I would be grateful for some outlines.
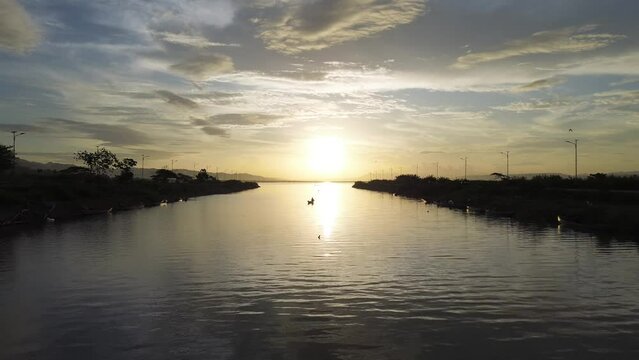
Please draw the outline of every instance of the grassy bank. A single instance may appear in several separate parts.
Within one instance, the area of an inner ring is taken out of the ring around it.
[[[160,205],[162,201],[173,202],[199,196],[231,193],[258,188],[258,184],[253,182],[205,180],[201,181],[185,179],[179,182],[157,181],[138,179],[123,180],[88,174],[73,174],[55,173],[39,174],[35,173],[27,174],[0,177],[0,223],[0,227],[27,226],[34,226],[50,221],[65,221],[91,215],[97,215],[106,213]]]
[[[375,180],[368,182],[355,182],[354,188],[384,192],[412,198],[420,199],[443,206],[479,213],[485,213],[500,216],[510,216],[520,220],[546,223],[556,225],[559,217],[564,225],[591,231],[617,233],[637,238],[639,231],[639,177],[610,177],[599,174],[585,179],[563,179],[559,177],[537,177],[533,179],[509,179],[501,181],[467,181],[428,177],[424,178],[404,175],[392,180]]]

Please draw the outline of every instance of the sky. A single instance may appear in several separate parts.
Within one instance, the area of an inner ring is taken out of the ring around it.
[[[463,177],[464,158],[468,158],[468,175],[507,171],[504,152],[510,151],[510,173],[570,173],[574,171],[574,147],[565,141],[579,139],[579,173],[639,170],[639,3],[635,0],[359,0],[0,0],[0,143],[11,145],[11,130],[27,132],[16,141],[18,156],[29,160],[73,163],[73,152],[103,146],[123,157],[146,158],[146,167],[162,167],[174,160],[176,168],[245,172],[271,177],[306,180],[353,179],[403,173],[433,174],[438,163],[440,176]]]

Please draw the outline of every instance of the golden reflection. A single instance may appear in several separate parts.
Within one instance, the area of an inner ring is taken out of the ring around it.
[[[333,232],[340,210],[341,188],[338,184],[332,183],[324,183],[316,185],[316,190],[315,203],[317,220],[322,229],[322,234],[321,239],[325,240],[329,240]]]

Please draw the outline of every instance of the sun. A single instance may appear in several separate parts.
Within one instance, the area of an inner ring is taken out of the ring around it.
[[[345,161],[345,148],[344,143],[341,139],[330,137],[323,138],[319,138],[308,140],[308,165],[310,169],[318,175],[329,176],[333,176],[338,174],[344,169]]]

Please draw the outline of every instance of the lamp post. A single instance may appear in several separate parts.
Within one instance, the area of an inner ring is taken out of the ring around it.
[[[575,153],[575,180],[578,176],[578,139],[575,139],[573,143],[573,141],[569,141],[567,140],[566,142],[574,145]]]
[[[141,174],[141,178],[144,178],[145,166],[145,159],[151,156],[148,156],[143,154],[141,155],[142,161]]]
[[[13,136],[13,147],[12,145],[13,153],[13,165],[15,168],[16,160],[16,137],[18,137],[26,134],[24,133],[26,132],[21,132],[14,130],[13,130],[9,132],[11,132]]]
[[[509,155],[510,151],[505,151],[500,153],[506,156],[507,163],[506,170],[506,177],[509,178]]]
[[[464,181],[468,180],[467,179],[467,160],[468,158],[466,157],[462,157],[464,158],[459,158],[464,161]]]

